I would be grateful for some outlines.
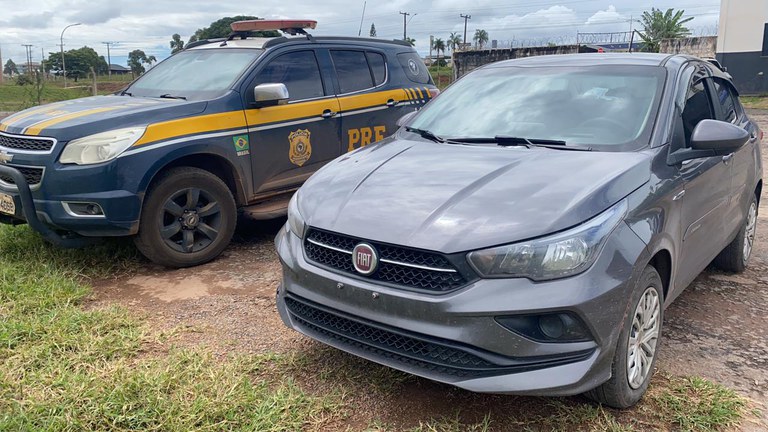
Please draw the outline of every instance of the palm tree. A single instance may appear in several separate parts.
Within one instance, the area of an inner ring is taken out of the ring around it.
[[[416,46],[415,45],[416,40],[410,37],[406,37],[405,42],[406,42],[412,46]]]
[[[446,45],[444,41],[440,38],[436,38],[433,42],[432,48],[437,52],[438,60],[438,64],[439,62],[440,54],[441,50],[444,54],[446,47]]]
[[[446,42],[447,42],[447,47],[448,47],[452,50],[450,51],[455,51],[457,47],[461,46],[462,42],[462,37],[456,32],[451,32],[451,33]]]
[[[662,39],[675,39],[684,37],[690,35],[690,30],[683,25],[693,19],[693,17],[682,19],[685,10],[680,10],[676,12],[671,8],[663,12],[660,9],[652,8],[651,12],[645,11],[642,16],[643,33],[640,35],[643,40],[646,51],[655,52],[659,52],[660,48],[660,43]]]
[[[174,54],[178,52],[183,50],[185,44],[183,40],[181,40],[181,38],[179,34],[174,34],[172,35],[172,39],[170,42],[170,47],[172,50],[172,54]]]
[[[477,29],[473,38],[477,47],[479,47],[479,49],[483,49],[484,44],[488,42],[489,38],[488,32],[482,29]]]

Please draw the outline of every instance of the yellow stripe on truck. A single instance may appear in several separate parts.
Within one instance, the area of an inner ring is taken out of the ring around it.
[[[281,105],[256,109],[240,110],[222,113],[198,116],[151,124],[141,139],[134,144],[135,147],[182,136],[249,127],[255,127],[271,124],[276,124],[321,116],[326,109],[333,111],[339,109],[344,112],[380,106],[384,106],[390,99],[399,102],[408,98],[406,90],[401,89],[349,96],[338,98],[329,98],[292,104]]]
[[[4,119],[0,125],[0,131],[7,131],[8,127],[12,126],[13,124],[29,117],[50,112],[55,111],[62,107],[58,105],[48,106],[43,106],[45,107],[32,108],[20,113],[12,115]]]
[[[28,135],[38,135],[45,129],[54,125],[62,123],[71,120],[91,115],[115,110],[120,107],[105,107],[103,108],[97,108],[76,112],[69,114],[60,116],[44,121],[36,123],[25,130],[24,133]]]
[[[245,119],[242,110],[199,116],[185,118],[157,123],[149,125],[144,135],[134,145],[134,147],[149,143],[185,135],[190,135],[221,130],[241,128],[246,126]]]

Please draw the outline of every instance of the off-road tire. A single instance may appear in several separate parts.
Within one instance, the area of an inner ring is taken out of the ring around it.
[[[609,380],[598,387],[586,393],[585,396],[601,404],[620,409],[628,408],[638,403],[646,391],[653,375],[660,345],[663,320],[663,285],[657,270],[650,265],[645,268],[634,289],[632,295],[618,340],[611,367],[612,376]],[[654,354],[646,377],[638,388],[634,388],[630,385],[628,371],[629,342],[636,311],[639,303],[645,296],[649,289],[655,290],[659,302],[658,331],[658,336],[656,340]]]
[[[756,237],[755,232],[757,220],[757,213],[758,209],[756,196],[753,196],[747,209],[747,214],[734,240],[720,252],[713,262],[716,267],[727,272],[740,273],[744,271],[748,265],[751,256],[754,249],[753,245]],[[752,244],[749,248],[749,254],[745,257],[745,244],[747,241],[747,231],[750,227],[750,214],[754,209],[754,226],[752,227],[751,238]]]
[[[152,185],[145,199],[140,220],[139,232],[134,238],[134,242],[141,253],[153,262],[169,267],[178,268],[195,266],[211,261],[220,255],[230,242],[235,230],[237,219],[236,203],[227,185],[219,178],[211,173],[201,169],[189,167],[180,167],[168,170]]]

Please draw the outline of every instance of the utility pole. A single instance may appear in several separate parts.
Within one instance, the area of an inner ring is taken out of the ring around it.
[[[399,14],[403,15],[403,22],[404,34],[403,39],[404,41],[407,40],[407,22],[406,20],[410,13],[404,12],[399,12]]]
[[[4,64],[2,60],[2,45],[0,45],[0,84],[4,82]]]
[[[107,49],[108,59],[107,58],[108,66],[108,76],[111,77],[111,61],[110,50],[110,46],[113,45],[117,44],[117,42],[102,42],[102,44],[106,45]]]
[[[466,46],[467,42],[467,23],[470,18],[471,20],[471,15],[468,15],[460,14],[460,17],[464,19],[464,36],[463,45]]]
[[[30,44],[23,44],[21,45],[25,47],[26,55],[26,62],[27,66],[26,68],[26,72],[28,75],[32,73],[31,68],[31,48],[34,46]]]
[[[68,25],[62,30],[60,38],[60,43],[62,62],[62,70],[64,82],[64,88],[67,88],[66,73],[66,69],[64,51],[64,45],[63,40],[64,32],[70,27],[82,25],[81,23],[74,23],[76,24],[72,24]]]

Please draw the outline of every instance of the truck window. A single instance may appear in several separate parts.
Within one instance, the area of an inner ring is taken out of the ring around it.
[[[316,98],[325,96],[320,70],[313,50],[291,52],[281,55],[274,59],[258,74],[255,85],[270,83],[282,83],[287,87],[291,101]]]
[[[361,51],[331,50],[331,54],[338,79],[340,88],[340,93],[344,94],[367,89],[374,87],[373,77],[367,61],[365,52]]]

